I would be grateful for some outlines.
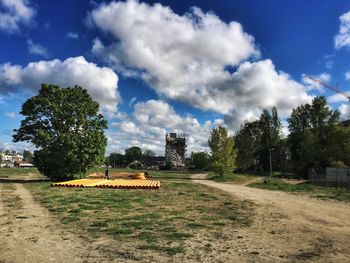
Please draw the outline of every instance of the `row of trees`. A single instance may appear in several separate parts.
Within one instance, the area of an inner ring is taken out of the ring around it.
[[[251,170],[258,171],[269,171],[269,166],[270,156],[274,168],[283,171],[291,171],[296,173],[300,176],[306,176],[307,169],[311,167],[322,168],[329,166],[350,166],[350,127],[339,122],[339,112],[328,107],[325,97],[314,97],[312,104],[305,104],[293,109],[292,113],[288,121],[289,134],[286,138],[282,138],[281,129],[281,123],[276,108],[273,108],[271,112],[264,110],[258,120],[243,123],[240,129],[234,136],[236,156],[236,166],[243,171]]]
[[[222,175],[229,173],[236,167],[244,171],[249,170],[268,171],[271,160],[274,167],[280,170],[289,169],[304,175],[308,167],[324,167],[328,165],[343,166],[350,166],[350,127],[339,122],[339,112],[328,108],[325,97],[315,97],[311,104],[304,104],[294,109],[288,121],[289,133],[288,138],[281,138],[281,122],[275,107],[270,111],[264,110],[258,120],[243,123],[240,129],[234,136],[230,136],[226,128],[222,126],[212,129],[208,142],[211,150],[210,154],[203,152],[193,154],[192,159],[196,168],[205,169],[211,169]],[[33,158],[34,165],[45,175],[56,180],[75,178],[84,175],[88,169],[103,162],[107,141],[103,130],[107,128],[107,122],[99,112],[99,104],[92,99],[86,90],[78,86],[62,89],[58,86],[42,84],[38,95],[29,99],[23,104],[21,114],[26,117],[21,122],[20,128],[14,131],[13,141],[31,141],[36,147],[33,157],[26,153],[28,159]],[[130,147],[124,154],[113,153],[104,161],[115,166],[121,166],[146,156],[153,156],[154,152],[148,150],[143,153],[139,147]]]
[[[133,161],[140,161],[144,158],[146,157],[155,156],[155,152],[151,150],[146,150],[142,152],[141,148],[137,147],[136,145],[125,150],[125,154],[117,153],[112,153],[106,158],[105,163],[105,164],[110,165],[113,167],[123,167]]]

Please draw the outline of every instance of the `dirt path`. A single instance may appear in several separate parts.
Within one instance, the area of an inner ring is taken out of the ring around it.
[[[208,174],[204,173],[202,174],[193,174],[191,177],[192,180],[203,180],[208,179]]]
[[[325,201],[314,199],[304,196],[294,195],[282,192],[264,190],[238,185],[219,183],[207,180],[197,180],[195,182],[220,189],[230,193],[240,198],[250,200],[257,204],[256,215],[252,226],[245,229],[239,229],[237,233],[237,238],[241,241],[232,244],[235,250],[241,257],[243,262],[300,262],[304,261],[313,262],[349,262],[350,254],[350,204],[333,201]]]
[[[15,184],[16,188],[12,195],[19,201],[17,207],[8,208],[5,200],[0,200],[0,215],[7,215],[0,217],[0,262],[5,262],[7,263],[16,262],[96,262],[99,257],[97,253],[92,250],[78,238],[71,233],[63,231],[61,225],[49,215],[48,211],[33,201],[33,199],[29,191],[20,184]],[[4,189],[4,185],[0,185],[0,194]]]

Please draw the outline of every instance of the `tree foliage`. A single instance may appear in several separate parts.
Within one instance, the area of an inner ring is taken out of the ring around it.
[[[107,157],[106,163],[107,165],[111,165],[114,168],[118,166],[121,167],[124,165],[125,161],[125,155],[118,153],[112,153]]]
[[[253,167],[257,164],[257,154],[260,148],[261,132],[259,126],[259,121],[254,121],[252,122],[245,122],[235,136],[235,145],[237,153],[236,164],[243,172]]]
[[[221,125],[211,131],[210,136],[208,142],[211,152],[210,163],[212,170],[221,176],[224,176],[233,171],[234,165],[236,155],[234,149],[234,142],[233,137],[229,136],[226,128]]]
[[[262,169],[266,172],[269,168],[269,151],[276,150],[277,145],[280,139],[281,125],[278,115],[276,107],[272,107],[271,114],[268,110],[263,110],[259,120],[259,127],[261,134],[260,142],[259,157],[259,163]]]
[[[135,160],[140,161],[142,157],[142,152],[140,148],[136,146],[134,146],[125,150],[125,158],[126,164],[128,164]]]
[[[237,151],[237,166],[244,171],[250,169],[261,169],[266,172],[269,168],[269,151],[273,149],[276,152],[280,152],[278,148],[279,146],[281,129],[281,125],[277,110],[274,106],[271,111],[263,110],[258,120],[250,122],[245,122],[235,136],[235,144]],[[273,158],[274,163],[281,158],[275,154],[276,158]]]
[[[339,145],[346,144],[344,140],[343,134],[347,134],[347,130],[338,127],[339,117],[339,112],[328,107],[325,97],[320,96],[314,98],[311,104],[302,105],[293,110],[291,116],[288,120],[290,133],[288,137],[290,145],[291,154],[297,170],[300,172],[305,173],[306,169],[311,166],[320,167],[324,167],[330,163],[334,158],[334,153],[339,152]],[[342,153],[335,158],[342,158],[334,161],[344,160],[342,156],[345,153],[343,148]]]
[[[33,153],[27,150],[24,150],[23,153],[23,159],[27,162],[32,162],[33,160]]]
[[[23,141],[30,141],[38,148],[34,152],[34,163],[41,173],[50,178],[56,180],[71,179],[81,177],[85,174],[90,167],[103,162],[106,143],[106,138],[103,130],[107,128],[107,122],[101,114],[98,114],[99,108],[99,104],[93,100],[86,90],[78,86],[71,88],[63,88],[53,85],[42,84],[39,94],[27,100],[22,106],[21,114],[25,116],[25,119],[21,121],[20,129],[14,130],[13,138],[14,142]]]
[[[198,169],[203,170],[208,169],[209,163],[209,155],[205,152],[196,152],[198,153],[193,153],[192,157],[193,161],[193,164],[197,170]]]

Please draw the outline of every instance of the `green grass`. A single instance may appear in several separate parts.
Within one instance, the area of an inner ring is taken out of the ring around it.
[[[161,171],[153,170],[132,169],[122,168],[112,168],[108,170],[110,173],[117,172],[126,172],[133,173],[144,172],[148,172],[149,176],[156,179],[191,179],[192,174],[204,173],[208,173],[210,176],[214,174],[211,172],[195,171],[196,170],[186,171],[175,171],[159,170]],[[88,171],[88,174],[96,172],[100,172],[104,173],[105,169],[103,168],[93,168]]]
[[[290,184],[280,179],[275,178],[271,178],[263,182],[251,184],[249,186],[257,188],[265,189],[270,190],[284,191],[298,193],[305,193],[309,194],[313,197],[324,199],[331,199],[350,202],[350,190],[344,189],[324,187],[322,186],[313,185],[307,182],[298,184]]]
[[[171,255],[186,252],[184,242],[189,239],[198,231],[205,231],[205,233],[231,231],[235,228],[249,225],[251,221],[252,209],[252,204],[246,201],[239,201],[230,195],[218,190],[188,181],[183,182],[166,180],[161,182],[161,188],[157,190],[133,190],[62,188],[49,187],[49,183],[39,183],[27,184],[35,199],[40,202],[46,207],[62,222],[64,227],[71,229],[79,229],[79,233],[87,233],[91,238],[106,237],[114,238],[118,242],[129,244],[142,250],[150,250]]]
[[[46,179],[46,177],[42,176],[36,168],[0,168],[0,179],[13,180],[22,180],[29,176],[30,176],[30,179],[37,180],[42,179]]]
[[[186,251],[185,247],[183,246],[161,246],[153,244],[148,244],[150,245],[144,245],[138,246],[139,249],[146,250],[150,250],[163,252],[168,254],[169,255],[174,255],[178,253],[185,253]]]

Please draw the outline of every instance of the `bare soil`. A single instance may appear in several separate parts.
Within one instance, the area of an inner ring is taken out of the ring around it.
[[[48,211],[33,201],[33,199],[29,191],[20,184],[15,184],[16,189],[13,196],[20,198],[20,204],[13,207],[9,207],[5,204],[11,200],[0,200],[0,262],[7,262],[5,263],[17,262],[96,262],[100,257],[96,251],[90,250],[88,245],[84,244],[78,237],[71,233],[62,231],[62,226],[49,215]],[[0,194],[4,189],[4,185],[0,184]]]
[[[256,210],[256,215],[251,226],[247,228],[238,229],[236,236],[239,241],[229,242],[231,249],[241,258],[241,262],[350,262],[350,204],[334,201],[312,199],[306,196],[295,195],[283,192],[273,191],[251,188],[246,186],[221,183],[205,180],[197,180],[195,182],[220,189],[230,193],[234,196],[252,201],[257,205]]]

